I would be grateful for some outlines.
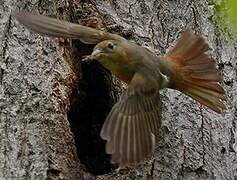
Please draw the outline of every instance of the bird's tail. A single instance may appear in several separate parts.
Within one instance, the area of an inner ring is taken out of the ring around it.
[[[169,87],[180,91],[191,97],[199,102],[204,105],[219,113],[226,109],[224,102],[226,100],[224,94],[224,90],[219,83],[221,82],[221,78],[216,67],[215,61],[205,53],[208,49],[208,45],[205,43],[204,39],[193,34],[189,32],[184,32],[176,45],[167,55],[162,58],[169,70],[170,76],[170,83]]]

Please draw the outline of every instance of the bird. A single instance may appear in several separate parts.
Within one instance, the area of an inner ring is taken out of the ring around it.
[[[214,59],[208,55],[209,46],[201,36],[194,33],[189,30],[184,30],[181,34],[176,44],[165,55],[157,55],[152,51],[126,39],[119,35],[69,22],[41,15],[34,14],[29,12],[22,11],[14,14],[15,18],[22,24],[30,30],[45,36],[76,39],[80,40],[83,44],[94,44],[94,49],[88,58],[98,62],[118,78],[129,86],[121,96],[119,101],[113,106],[106,118],[101,130],[100,135],[102,139],[106,140],[105,150],[107,154],[111,154],[111,163],[116,164],[121,168],[133,166],[143,162],[151,158],[154,153],[156,140],[159,134],[159,130],[161,126],[161,107],[160,90],[166,88],[177,90],[192,98],[201,104],[206,106],[217,113],[222,113],[226,108],[226,102],[225,91],[221,85],[222,79]]]

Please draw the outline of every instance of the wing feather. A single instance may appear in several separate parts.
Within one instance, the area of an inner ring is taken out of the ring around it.
[[[133,165],[142,161],[150,157],[154,151],[155,143],[155,138],[154,133],[156,135],[160,125],[160,106],[159,87],[156,81],[153,81],[144,76],[139,73],[136,73],[133,78],[128,89],[122,96],[119,102],[115,104],[108,116],[102,128],[101,133],[101,137],[107,141],[106,147],[106,152],[112,155],[111,162],[114,163],[118,163],[120,167],[128,166]]]
[[[65,21],[52,18],[41,15],[37,15],[32,13],[22,11],[22,12],[17,13],[14,15],[18,21],[28,28],[29,29],[38,33],[41,34],[54,37],[61,37],[75,39],[80,39],[82,43],[89,44],[96,44],[102,41],[107,40],[115,40],[122,41],[127,40],[122,37],[118,35],[98,30],[88,27],[77,24],[72,23]]]

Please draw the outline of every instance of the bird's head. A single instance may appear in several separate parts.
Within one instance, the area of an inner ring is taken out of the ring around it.
[[[119,66],[127,62],[124,62],[128,60],[127,56],[126,49],[122,43],[118,41],[114,40],[106,40],[97,44],[94,49],[90,57],[92,59],[96,60],[106,68],[112,71],[118,67],[116,66]]]

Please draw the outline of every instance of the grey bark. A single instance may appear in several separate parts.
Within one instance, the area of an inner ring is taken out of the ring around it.
[[[76,151],[75,142],[67,116],[71,103],[71,98],[76,85],[81,81],[81,68],[75,52],[81,57],[87,49],[80,45],[79,51],[70,49],[74,42],[69,42],[69,48],[61,45],[50,38],[40,36],[30,32],[18,24],[11,14],[16,10],[23,9],[30,11],[38,11],[44,14],[53,15],[86,24],[90,18],[98,18],[102,21],[101,26],[112,32],[117,32],[141,45],[154,48],[157,54],[164,54],[169,46],[173,46],[180,32],[186,29],[190,29],[204,36],[210,46],[210,53],[217,61],[220,72],[223,76],[223,83],[228,100],[227,104],[228,108],[222,115],[217,114],[192,100],[186,96],[176,91],[166,89],[161,92],[163,105],[162,124],[154,158],[147,162],[136,167],[118,172],[114,171],[102,176],[97,176],[98,179],[230,179],[237,179],[237,159],[236,155],[237,149],[237,86],[236,51],[237,43],[230,39],[217,29],[210,19],[214,14],[213,6],[205,0],[196,1],[192,0],[130,0],[126,1],[112,0],[82,1],[65,0],[49,1],[30,1],[2,0],[0,4],[0,121],[0,179],[90,179],[94,177],[86,172],[82,167]],[[112,81],[111,86],[120,85],[117,89],[112,89],[111,96],[111,102],[116,99],[116,92],[120,93],[121,83]]]

